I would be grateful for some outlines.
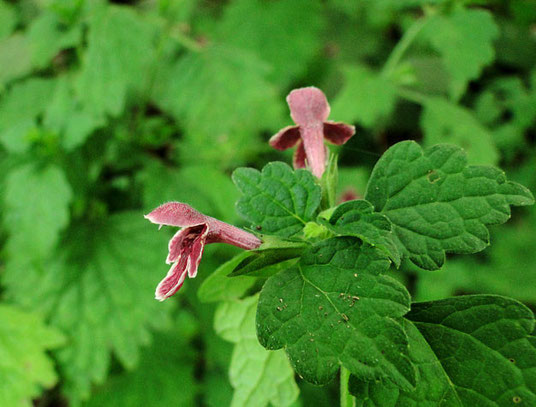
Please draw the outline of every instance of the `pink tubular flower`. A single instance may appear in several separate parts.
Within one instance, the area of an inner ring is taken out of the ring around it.
[[[325,170],[326,160],[326,150],[324,144],[324,138],[333,144],[340,145],[345,143],[355,132],[354,126],[326,120],[330,112],[330,107],[324,94],[321,90],[314,86],[292,90],[287,97],[287,102],[290,108],[291,116],[297,126],[288,126],[282,129],[269,140],[270,145],[279,150],[284,150],[298,145],[293,159],[295,168],[305,168],[307,162],[315,176],[320,178]]]
[[[198,267],[206,244],[213,243],[227,243],[248,250],[259,247],[262,242],[255,235],[206,215],[197,211],[187,204],[176,202],[170,202],[160,206],[144,217],[155,224],[181,227],[182,229],[173,236],[169,243],[169,253],[165,262],[172,265],[166,276],[159,284],[156,289],[155,298],[162,301],[176,293],[181,288],[187,273],[190,279],[196,277]]]

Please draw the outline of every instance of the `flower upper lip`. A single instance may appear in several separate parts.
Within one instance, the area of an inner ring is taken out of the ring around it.
[[[187,274],[191,279],[195,277],[206,244],[219,242],[226,243],[248,250],[256,248],[262,243],[255,235],[209,216],[202,214],[187,204],[178,202],[170,202],[160,206],[145,216],[145,218],[156,224],[174,226],[183,228],[172,237],[168,246],[169,252],[165,262],[172,265],[166,276],[157,287],[155,295],[156,299],[162,301],[176,293],[181,287]]]
[[[160,225],[164,225],[182,227],[196,226],[207,222],[207,216],[202,214],[187,204],[178,202],[170,202],[160,206],[145,216],[144,217],[153,223]]]
[[[305,168],[307,163],[316,177],[320,178],[325,170],[326,154],[324,143],[324,138],[333,144],[342,145],[355,134],[355,127],[342,123],[327,121],[330,111],[330,107],[324,94],[321,90],[315,87],[306,87],[291,91],[287,98],[292,118],[296,125],[283,128],[271,138],[269,142],[271,146],[279,150],[284,150],[298,145],[293,159],[295,168]]]

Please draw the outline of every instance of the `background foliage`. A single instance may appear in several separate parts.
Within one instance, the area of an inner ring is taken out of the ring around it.
[[[289,161],[290,155],[271,150],[266,141],[276,130],[290,123],[284,97],[292,87],[314,85],[324,90],[332,104],[332,119],[355,123],[358,134],[340,150],[341,195],[350,192],[363,196],[365,180],[382,152],[397,141],[414,138],[426,146],[444,141],[466,148],[470,163],[500,165],[512,179],[536,190],[536,3],[530,0],[151,0],[143,1],[59,0],[0,1],[0,406],[26,406],[37,400],[39,406],[145,406],[168,405],[246,406],[333,405],[338,396],[334,383],[318,389],[298,379],[296,385],[283,351],[268,353],[255,341],[251,301],[238,299],[252,287],[247,277],[238,277],[220,293],[200,293],[203,300],[224,300],[218,307],[198,301],[197,286],[237,251],[217,245],[208,247],[199,274],[174,299],[161,304],[153,300],[153,289],[167,270],[164,263],[168,230],[158,231],[140,216],[166,200],[181,200],[227,222],[239,222],[234,203],[239,195],[230,178],[231,170],[244,164],[260,169],[270,160]],[[393,276],[403,280],[416,300],[430,300],[463,293],[498,293],[536,306],[536,208],[518,209],[510,224],[492,230],[492,246],[478,256],[452,256],[441,271],[421,272],[408,267]],[[224,280],[221,268],[213,277]]]

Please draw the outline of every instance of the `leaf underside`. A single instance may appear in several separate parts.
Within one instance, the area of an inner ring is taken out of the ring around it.
[[[197,296],[201,302],[210,302],[227,301],[237,299],[243,296],[255,283],[255,279],[242,276],[238,276],[234,278],[229,278],[229,274],[240,264],[254,254],[250,251],[244,251],[221,265],[204,280],[197,292]]]
[[[215,315],[215,331],[225,339],[235,343],[229,373],[231,383],[235,390],[230,407],[253,406],[261,407],[269,405],[276,407],[288,407],[297,399],[299,391],[294,379],[294,373],[283,351],[268,351],[259,345],[255,332],[255,312],[258,300],[257,295],[238,301],[229,301],[220,304]]]

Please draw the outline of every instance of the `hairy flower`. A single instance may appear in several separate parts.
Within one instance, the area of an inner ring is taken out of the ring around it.
[[[198,267],[206,244],[213,243],[227,243],[248,250],[260,247],[261,241],[255,235],[206,215],[197,211],[187,204],[178,202],[170,202],[160,206],[144,217],[156,224],[182,227],[172,238],[169,243],[169,252],[165,263],[173,264],[166,276],[159,284],[156,289],[155,298],[162,301],[176,293],[181,287],[187,275],[190,279],[196,277]]]
[[[330,111],[330,107],[324,94],[321,90],[315,87],[306,87],[291,91],[287,98],[291,116],[296,125],[283,128],[269,140],[271,146],[279,150],[284,150],[298,145],[293,160],[295,168],[305,168],[307,163],[315,177],[320,178],[325,170],[326,160],[326,150],[324,144],[324,139],[336,145],[344,144],[355,132],[354,126],[330,121],[326,121]]]

